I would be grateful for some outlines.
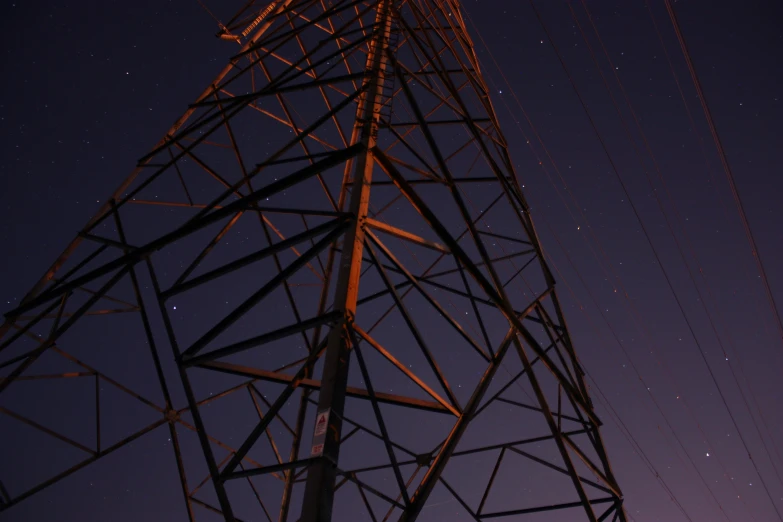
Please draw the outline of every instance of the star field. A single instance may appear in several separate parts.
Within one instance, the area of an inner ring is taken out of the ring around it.
[[[715,521],[779,520],[783,507],[783,415],[780,376],[783,366],[783,342],[730,188],[663,1],[597,2],[534,2],[541,20],[528,2],[464,0],[467,25],[547,259],[557,281],[561,304],[603,428],[602,434],[631,519],[640,522],[667,520]],[[5,310],[17,307],[27,291],[136,164],[221,69],[237,46],[215,38],[216,22],[195,2],[104,2],[87,5],[52,0],[41,3],[1,2],[0,15],[4,77],[0,99],[0,298]],[[782,6],[768,1],[711,4],[682,0],[673,2],[737,186],[774,300],[783,307],[783,240],[779,143],[783,138],[780,75],[775,66],[783,53]],[[0,520],[185,520],[168,431],[156,430],[1,515]],[[454,498],[432,496],[420,520],[431,510],[453,520],[470,520]],[[197,325],[201,316],[196,303],[175,297],[165,305],[174,320]],[[7,483],[2,462],[16,452],[32,452],[41,439],[2,441],[0,479]],[[249,249],[254,238],[240,227],[227,233],[220,244]],[[209,304],[218,313],[228,313],[237,303],[232,289],[226,289]],[[128,374],[153,375],[146,362],[117,354]],[[229,17],[237,6],[206,3],[217,17]],[[453,360],[454,367],[469,373],[469,362]],[[129,406],[124,420],[145,415]],[[188,260],[168,259],[183,270]],[[454,381],[453,386],[464,391],[468,381]],[[395,392],[392,384],[378,391]]]

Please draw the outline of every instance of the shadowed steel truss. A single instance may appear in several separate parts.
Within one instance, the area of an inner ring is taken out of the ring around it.
[[[220,30],[220,38],[238,46],[238,53],[130,175],[17,307],[6,314],[0,337],[0,428],[4,435],[49,437],[40,452],[74,456],[68,464],[31,469],[25,457],[11,458],[0,472],[0,505],[8,509],[157,429],[169,431],[188,520],[346,521],[485,520],[625,521],[621,491],[612,474],[588,392],[542,252],[484,81],[457,0],[278,0],[250,3]],[[40,407],[53,394],[74,400],[84,419]],[[123,415],[111,401],[131,401],[149,415]],[[149,372],[141,376],[127,360],[149,359]]]

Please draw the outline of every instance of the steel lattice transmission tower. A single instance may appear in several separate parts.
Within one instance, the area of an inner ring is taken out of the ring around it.
[[[626,520],[582,372],[569,337],[560,306],[457,0],[280,0],[250,3],[223,27],[219,36],[240,50],[89,222],[15,310],[7,312],[0,342],[0,413],[2,433],[46,441],[34,455],[11,456],[0,471],[2,506],[7,508],[110,455],[157,429],[169,431],[189,520],[269,520],[313,522],[402,520]],[[81,416],[42,406],[53,397],[76,404]],[[139,374],[139,359],[149,360],[149,373]],[[148,415],[130,415],[129,401]]]

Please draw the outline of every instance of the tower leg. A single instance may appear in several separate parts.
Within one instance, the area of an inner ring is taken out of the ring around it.
[[[327,414],[327,426],[323,445],[315,443],[310,453],[317,459],[310,465],[306,482],[301,522],[327,522],[331,519],[348,374],[351,344],[349,330],[355,316],[365,237],[364,226],[368,211],[374,163],[372,149],[375,145],[383,99],[382,89],[387,75],[386,50],[389,44],[393,0],[379,0],[376,6],[376,17],[365,69],[367,76],[356,114],[352,143],[361,143],[365,151],[354,159],[354,176],[348,210],[354,217],[354,222],[346,233],[338,271],[334,308],[343,312],[342,318],[330,331],[325,355],[323,374],[318,403],[317,418]],[[316,435],[320,432],[317,419],[315,431]]]

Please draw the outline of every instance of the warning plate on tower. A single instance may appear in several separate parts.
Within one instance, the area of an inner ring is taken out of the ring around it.
[[[328,424],[329,414],[329,409],[317,413],[314,433],[314,437],[322,436],[326,433]]]
[[[330,409],[324,409],[326,410],[319,411],[316,416],[311,451],[311,457],[320,456],[323,452],[329,420]]]

